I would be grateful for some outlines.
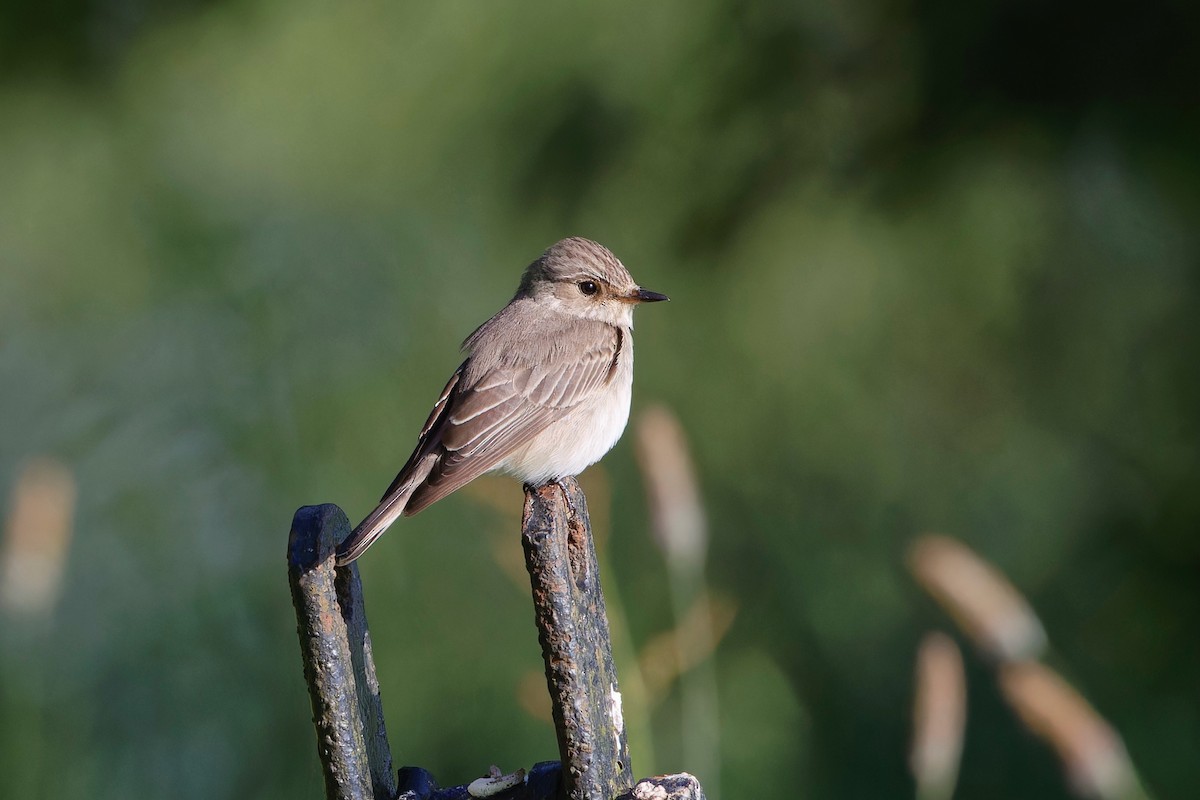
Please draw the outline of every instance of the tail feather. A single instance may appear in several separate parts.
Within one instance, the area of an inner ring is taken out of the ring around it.
[[[380,503],[354,530],[339,546],[336,555],[336,565],[345,566],[360,557],[387,529],[392,523],[402,515],[412,494],[428,474],[434,458],[428,455],[401,474]]]
[[[337,566],[345,566],[360,557],[386,530],[402,514],[410,492],[398,493],[389,497],[373,510],[338,547],[336,561]]]

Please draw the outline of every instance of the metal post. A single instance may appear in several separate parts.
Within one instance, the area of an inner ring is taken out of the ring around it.
[[[397,792],[363,605],[357,566],[335,569],[333,557],[338,543],[351,531],[346,515],[334,504],[301,507],[294,516],[288,544],[288,570],[307,682],[309,686],[327,797],[331,800],[392,800]]]
[[[526,487],[522,540],[531,581],[536,623],[541,643],[563,770],[564,789],[571,800],[610,800],[629,791],[634,784],[603,595],[584,495],[574,478],[536,488]]]
[[[296,511],[289,539],[288,567],[306,678],[310,692],[328,800],[456,800],[487,795],[495,800],[703,800],[704,795],[695,779],[685,774],[647,779],[634,785],[598,569],[583,492],[572,478],[526,492],[523,540],[562,762],[537,763],[526,776],[499,776],[441,789],[427,771],[412,766],[400,770],[399,787],[392,766],[356,565],[334,569],[334,553],[351,528],[345,514],[335,505],[307,506]]]

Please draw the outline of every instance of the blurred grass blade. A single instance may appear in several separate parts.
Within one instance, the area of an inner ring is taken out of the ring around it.
[[[948,800],[953,796],[960,766],[966,717],[966,681],[961,653],[952,638],[940,632],[930,632],[923,638],[917,654],[912,747],[910,755],[910,768],[915,779],[918,800]]]
[[[13,488],[0,561],[0,607],[11,616],[46,616],[52,612],[60,594],[62,577],[72,537],[76,490],[75,480],[67,468],[54,460],[42,458],[32,461],[23,468]]]
[[[636,449],[647,491],[654,540],[664,555],[676,630],[664,641],[674,643],[674,659],[664,653],[652,642],[644,649],[640,661],[649,686],[652,681],[662,689],[674,675],[680,676],[681,702],[681,737],[684,763],[701,774],[708,796],[716,800],[720,795],[720,753],[717,679],[711,660],[718,640],[734,616],[729,607],[720,622],[709,598],[704,576],[708,542],[707,524],[693,464],[684,432],[676,417],[663,406],[652,406],[641,413],[636,424]],[[713,630],[716,623],[723,627],[719,635]]]
[[[656,542],[673,568],[694,571],[703,567],[707,548],[707,522],[701,502],[693,465],[683,430],[674,415],[662,406],[651,406],[639,416],[636,433],[637,453],[646,485],[653,525],[652,530]]]
[[[1025,599],[1003,574],[960,542],[945,536],[927,535],[918,539],[909,550],[908,559],[909,568],[920,584],[954,619],[961,628],[981,650],[1001,661],[1037,658],[1046,647],[1046,635],[1043,626]]]
[[[1071,785],[1080,796],[1100,800],[1135,800],[1149,797],[1140,784],[1121,737],[1074,688],[1052,669],[1036,662],[1005,664],[999,674],[1000,686],[1007,700],[1027,727],[1054,747],[1064,765]]]
[[[706,596],[695,603],[674,629],[654,636],[643,646],[639,658],[647,692],[655,702],[659,701],[675,681],[710,658],[714,650],[731,626],[738,610],[733,600],[716,596]],[[700,641],[708,641],[708,647],[701,649],[696,646]]]

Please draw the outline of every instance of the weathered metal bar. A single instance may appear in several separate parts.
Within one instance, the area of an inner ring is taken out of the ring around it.
[[[397,794],[362,599],[361,584],[355,564],[335,570],[333,557],[338,543],[350,533],[349,520],[339,507],[330,504],[303,507],[295,513],[288,544],[288,570],[305,672],[312,705],[328,800],[392,800]]]
[[[375,800],[393,800],[396,794],[394,769],[384,719],[379,684],[373,659],[372,645],[366,619],[361,580],[357,566],[353,564],[336,569],[335,586],[342,618],[346,626],[357,696],[361,727],[368,757]],[[335,541],[340,543],[350,530],[348,519],[341,512]]]
[[[633,781],[603,594],[584,494],[573,478],[538,488],[526,487],[522,540],[532,588],[536,622],[544,658],[561,760],[565,793],[572,800],[611,800],[630,791]]]

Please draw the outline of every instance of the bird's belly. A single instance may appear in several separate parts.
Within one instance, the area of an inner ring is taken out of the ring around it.
[[[577,475],[604,456],[618,442],[627,424],[631,405],[632,369],[621,369],[606,394],[578,406],[569,414],[551,425],[505,459],[498,467],[529,484],[538,485],[560,478]]]

